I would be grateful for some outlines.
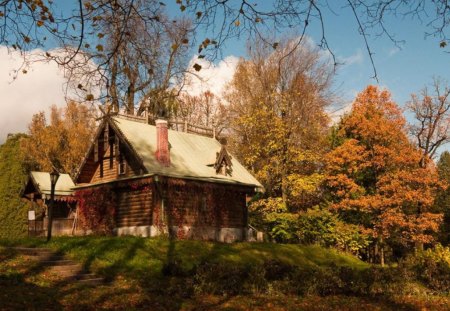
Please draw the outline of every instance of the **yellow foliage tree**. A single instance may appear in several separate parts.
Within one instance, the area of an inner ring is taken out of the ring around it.
[[[234,153],[250,168],[265,187],[268,195],[272,197],[281,197],[283,204],[288,206],[290,210],[313,205],[322,178],[318,171],[320,160],[324,150],[329,118],[324,110],[331,102],[330,86],[332,75],[332,69],[317,50],[305,43],[293,51],[293,41],[285,41],[275,50],[261,42],[255,43],[249,52],[251,56],[249,60],[241,60],[238,66],[226,97],[230,103],[229,114],[231,132],[231,143]]]
[[[86,105],[74,102],[70,102],[63,108],[51,107],[50,118],[50,122],[48,125],[44,112],[40,112],[34,115],[29,126],[29,137],[22,141],[21,147],[27,157],[27,161],[33,163],[37,169],[44,171],[51,171],[54,167],[61,172],[67,173],[74,176],[86,152],[93,134],[94,134],[95,122],[94,113],[93,109]]]

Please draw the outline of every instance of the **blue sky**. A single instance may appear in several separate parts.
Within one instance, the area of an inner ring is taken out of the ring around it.
[[[345,103],[351,103],[357,93],[364,89],[368,84],[376,84],[390,90],[393,98],[402,107],[410,98],[410,94],[419,92],[424,86],[432,82],[433,77],[441,77],[447,80],[449,76],[450,55],[446,50],[439,47],[440,39],[433,37],[425,37],[425,33],[430,30],[417,19],[395,17],[391,17],[386,20],[386,24],[392,35],[404,42],[398,47],[387,37],[370,34],[368,39],[377,72],[378,80],[373,79],[374,73],[364,41],[363,37],[359,34],[357,22],[349,7],[342,7],[342,1],[331,1],[330,5],[332,10],[323,9],[326,36],[330,48],[336,56],[339,62],[345,62],[336,70],[335,88]],[[232,55],[245,58],[247,37],[231,40],[222,48],[223,58]],[[313,20],[308,27],[307,35],[315,42],[320,42],[321,36],[321,30],[319,22]],[[179,14],[177,5],[173,4],[168,6],[171,13]],[[270,1],[263,2],[254,1],[262,4],[269,5]],[[302,29],[298,28],[296,32],[300,33]]]
[[[335,54],[339,61],[345,61],[344,65],[338,67],[335,82],[335,89],[345,103],[351,103],[356,93],[362,90],[369,84],[377,84],[390,90],[395,101],[402,107],[409,99],[411,93],[418,92],[427,84],[431,83],[433,76],[439,76],[445,79],[449,79],[450,55],[439,47],[440,39],[431,37],[425,39],[426,27],[417,20],[391,18],[388,22],[388,27],[395,35],[398,40],[405,40],[400,50],[386,37],[369,37],[369,43],[372,50],[375,64],[378,74],[379,82],[373,79],[373,71],[364,42],[363,37],[359,35],[358,28],[355,18],[349,9],[340,7],[342,2],[337,1],[332,3],[334,14],[329,10],[324,10],[324,16],[326,36],[330,47]],[[222,57],[232,56],[245,57],[247,38],[243,37],[229,41],[222,48]],[[315,42],[320,42],[320,26],[317,21],[312,21],[309,26],[308,36]],[[0,88],[3,93],[17,92],[14,83],[1,84],[2,78],[0,75]],[[167,0],[169,13],[180,15],[180,11],[174,0]],[[28,109],[34,112],[44,109],[38,105],[32,106]],[[70,9],[70,2],[66,1],[61,4],[64,10]],[[2,141],[3,132],[17,130],[0,129],[0,141]],[[7,76],[6,69],[2,68],[0,74]],[[48,81],[53,84],[60,78],[53,78]],[[59,101],[56,97],[45,101]],[[7,99],[0,98],[0,102],[5,103]],[[56,102],[47,102],[46,106],[50,105]],[[38,78],[42,80],[42,74]]]
[[[398,104],[402,105],[410,98],[410,94],[419,91],[425,84],[429,84],[434,76],[448,77],[450,57],[439,45],[439,39],[430,37],[425,39],[426,28],[417,21],[397,19],[392,18],[388,24],[389,29],[395,34],[397,39],[406,41],[401,45],[401,49],[397,48],[394,43],[386,37],[370,37],[369,41],[378,75],[380,86],[387,87],[391,92]],[[337,70],[337,82],[344,96],[351,100],[355,92],[362,90],[367,84],[377,84],[376,80],[372,79],[373,72],[363,38],[359,33],[354,16],[348,11],[341,11],[341,16],[326,16],[329,44],[339,58],[348,59],[354,59],[353,56],[362,55],[357,61]],[[316,40],[317,35],[311,35]]]
[[[328,10],[324,17],[326,36],[330,47],[340,62],[344,60],[345,64],[337,68],[336,87],[345,100],[351,101],[356,93],[360,91],[369,84],[376,84],[389,89],[398,104],[402,105],[409,100],[411,93],[417,92],[432,81],[433,76],[440,76],[446,80],[449,75],[450,55],[443,49],[439,47],[440,39],[431,37],[425,38],[426,27],[417,20],[391,18],[388,23],[389,28],[396,36],[397,40],[405,40],[399,48],[386,37],[369,36],[369,41],[378,75],[379,82],[372,78],[374,74],[364,42],[363,37],[359,35],[358,28],[355,18],[348,9],[340,9],[336,7],[335,11],[338,15],[331,14]],[[231,40],[223,51],[224,56],[232,55],[239,56],[245,56],[246,37],[239,40]],[[320,26],[316,20],[309,24],[308,34],[316,43],[321,40]]]
[[[347,63],[337,68],[336,87],[346,101],[351,101],[356,93],[362,90],[367,84],[376,84],[388,88],[399,105],[403,105],[410,97],[410,93],[417,92],[432,81],[433,76],[439,76],[445,79],[449,77],[450,54],[446,50],[439,47],[440,39],[431,37],[425,38],[425,33],[430,30],[417,19],[391,17],[387,19],[387,26],[396,39],[405,41],[399,48],[385,36],[378,37],[373,34],[368,37],[378,75],[378,82],[372,78],[374,73],[363,39],[358,30],[358,25],[350,9],[343,6],[343,1],[332,1],[328,3],[332,10],[323,8],[325,32],[330,47],[339,60]],[[222,49],[222,54],[224,58],[231,55],[245,58],[247,40],[246,36],[228,41]],[[321,38],[321,29],[317,20],[312,20],[307,33],[315,42],[319,42]],[[166,3],[169,14],[183,16],[175,0],[167,0]],[[260,7],[270,7],[271,0],[256,1]],[[63,9],[68,10],[72,7],[70,2],[65,1],[60,4]],[[300,27],[296,30],[300,33],[302,29]]]

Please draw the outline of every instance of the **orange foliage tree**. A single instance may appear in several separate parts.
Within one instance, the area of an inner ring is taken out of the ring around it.
[[[423,168],[419,165],[421,154],[411,143],[406,135],[405,120],[399,108],[392,100],[388,91],[379,89],[374,86],[368,86],[354,101],[350,114],[343,118],[334,137],[337,146],[325,156],[325,169],[326,173],[325,184],[329,191],[332,208],[336,209],[349,222],[359,224],[372,236],[376,248],[381,247],[380,260],[384,261],[383,248],[384,243],[411,245],[417,243],[429,243],[433,241],[433,234],[438,230],[442,215],[431,212],[435,194],[439,187],[439,181],[435,167],[430,166]]]

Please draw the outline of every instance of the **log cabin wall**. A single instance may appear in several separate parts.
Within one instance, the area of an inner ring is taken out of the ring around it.
[[[152,196],[152,191],[150,187],[145,187],[143,188],[134,190],[122,188],[117,190],[117,194],[116,221],[116,227],[149,226],[152,224],[152,207],[153,203]]]
[[[167,194],[166,221],[169,226],[215,227],[216,228],[244,228],[247,224],[246,193],[249,189],[228,185],[207,183],[200,183],[192,181],[185,181],[177,185],[169,185]]]

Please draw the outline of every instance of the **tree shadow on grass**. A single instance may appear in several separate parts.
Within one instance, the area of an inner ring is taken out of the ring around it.
[[[10,249],[0,249],[0,298],[0,310],[61,310],[65,309],[78,310],[117,309],[135,309],[141,305],[143,310],[145,305],[150,306],[154,303],[160,307],[153,310],[176,310],[180,308],[180,303],[176,300],[170,300],[165,296],[151,295],[147,297],[143,294],[138,281],[131,285],[126,280],[95,286],[88,286],[77,284],[70,279],[59,278],[46,272],[47,266],[35,260],[30,260]],[[142,246],[143,241],[138,240],[132,244],[122,258],[114,263],[107,271],[112,271],[115,278],[118,272],[122,272],[121,265],[126,265],[126,261],[133,257],[137,249]],[[101,253],[109,249],[104,245],[96,251]]]
[[[0,277],[0,310],[63,310],[63,306],[54,298],[58,296],[57,289],[50,287],[39,286],[33,283],[27,282],[22,274],[12,274],[6,275],[2,274]]]
[[[88,250],[84,257],[85,268],[95,268],[97,272],[110,278],[111,283],[94,287],[88,287],[74,284],[69,280],[59,279],[42,282],[46,267],[38,264],[20,263],[20,256],[13,252],[0,249],[0,310],[32,309],[49,310],[71,309],[76,310],[110,309],[193,310],[210,310],[226,308],[229,300],[233,300],[234,295],[222,296],[203,300],[206,294],[196,294],[194,288],[195,269],[200,265],[209,262],[221,262],[228,257],[234,258],[242,252],[257,251],[250,253],[244,263],[250,264],[258,260],[257,256],[269,246],[254,247],[245,243],[239,245],[193,241],[162,240],[151,240],[143,238],[110,238],[106,239],[93,237],[79,240],[75,239],[66,242],[61,249],[67,251],[76,247]],[[417,306],[410,302],[396,300],[385,296],[375,297],[349,297],[349,299],[359,299],[375,306],[382,306],[387,310],[418,310]],[[181,266],[178,273],[163,275],[162,268],[170,260]],[[158,269],[151,268],[149,263],[144,262],[136,268],[135,261],[139,257],[145,261],[155,257],[159,264]],[[104,260],[108,258],[111,260],[103,268],[96,266],[96,259]],[[249,300],[256,299],[251,294],[241,293],[240,295],[247,296]],[[328,304],[329,297],[323,297],[323,303]],[[183,264],[183,260],[189,261],[191,257],[192,262]],[[36,301],[30,308],[30,301]],[[7,268],[1,268],[5,262]],[[144,269],[153,269],[152,273]],[[231,266],[236,263],[230,260]]]

